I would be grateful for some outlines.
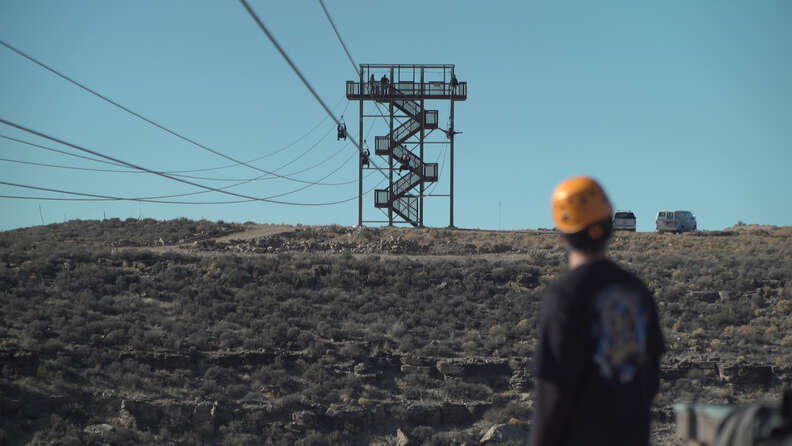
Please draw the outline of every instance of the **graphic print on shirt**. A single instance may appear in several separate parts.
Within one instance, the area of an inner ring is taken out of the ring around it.
[[[617,286],[612,286],[602,290],[595,298],[595,311],[592,328],[595,342],[594,361],[599,367],[600,375],[607,380],[612,380],[622,383],[627,383],[633,380],[637,371],[644,361],[646,354],[646,340],[647,318],[645,309],[641,305],[640,296],[636,291]]]

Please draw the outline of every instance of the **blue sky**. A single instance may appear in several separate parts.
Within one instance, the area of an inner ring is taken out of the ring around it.
[[[557,182],[576,173],[599,178],[617,208],[634,210],[640,231],[651,231],[659,209],[692,209],[703,229],[720,229],[738,222],[792,226],[792,183],[788,178],[792,137],[792,4],[784,1],[744,2],[699,1],[641,2],[400,2],[398,9],[385,2],[329,0],[325,3],[357,63],[455,64],[459,79],[468,82],[468,100],[455,106],[457,137],[455,147],[455,223],[458,227],[504,229],[551,227],[548,198]],[[293,176],[301,180],[332,182],[346,185],[310,187],[277,199],[303,203],[339,201],[357,195],[355,148],[336,141],[332,122],[238,2],[193,1],[139,2],[6,0],[0,3],[0,39],[141,114],[233,158],[250,160],[295,143],[287,149],[254,163],[258,168],[289,174],[329,161]],[[0,117],[159,172],[228,166],[229,161],[194,147],[96,98],[0,46]],[[180,205],[109,201],[88,202],[0,199],[0,230],[75,219],[151,217],[300,224],[357,224],[357,201],[322,207],[288,206],[260,202],[218,205]],[[345,108],[344,83],[355,75],[317,0],[271,2],[251,0],[252,6],[328,105],[339,115]],[[146,174],[80,171],[0,161],[0,181],[98,194],[134,197],[192,193],[197,188]],[[116,168],[0,139],[0,158],[77,167]],[[278,179],[252,182],[230,190],[261,197],[291,192],[304,184]],[[448,225],[448,200],[435,197],[426,201],[425,220],[428,226]],[[427,150],[427,159],[444,165],[435,194],[448,192],[448,151],[441,143]],[[262,173],[241,166],[193,174],[216,178],[255,178]],[[68,148],[2,125],[0,134],[71,152]],[[0,195],[64,197],[58,194],[0,186]],[[357,135],[357,103],[350,103],[344,114],[352,135]],[[194,201],[224,201],[235,198],[209,192],[181,199]],[[365,219],[382,219],[369,194],[364,199]],[[447,121],[448,103],[438,102],[441,126]],[[387,133],[381,123],[374,123],[369,138]],[[218,188],[230,183],[211,180],[194,180]],[[366,189],[376,186],[375,174],[364,183]]]

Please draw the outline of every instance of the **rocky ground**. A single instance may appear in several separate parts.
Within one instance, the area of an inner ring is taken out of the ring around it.
[[[195,222],[108,222],[77,222],[3,233],[0,237],[0,283],[3,319],[0,334],[0,444],[226,443],[233,444],[517,444],[530,430],[533,382],[531,363],[541,291],[564,267],[564,255],[552,230],[503,231],[289,226]],[[746,227],[686,234],[616,234],[612,246],[613,257],[640,275],[656,294],[670,351],[663,360],[662,386],[653,411],[653,445],[675,445],[673,404],[681,401],[730,404],[777,397],[792,375],[792,228]]]

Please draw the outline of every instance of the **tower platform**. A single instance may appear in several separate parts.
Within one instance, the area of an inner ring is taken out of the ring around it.
[[[382,102],[408,98],[413,100],[428,99],[464,101],[467,99],[467,83],[453,81],[452,76],[454,65],[365,64],[361,66],[361,81],[346,81],[346,98],[352,100],[374,100]],[[384,74],[386,82],[382,82]]]
[[[415,99],[431,99],[465,101],[467,97],[467,82],[460,82],[454,87],[448,82],[402,82],[390,83],[384,88],[378,79],[375,83],[346,81],[346,98],[352,100],[373,100],[384,102],[406,98]]]

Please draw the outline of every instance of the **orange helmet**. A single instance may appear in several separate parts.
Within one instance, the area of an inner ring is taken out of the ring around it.
[[[579,232],[595,224],[611,218],[612,207],[608,198],[601,186],[592,178],[584,176],[576,176],[561,182],[554,190],[551,197],[551,209],[555,227],[563,233],[570,234]],[[598,239],[605,235],[602,227],[599,225],[589,230],[591,238]]]

